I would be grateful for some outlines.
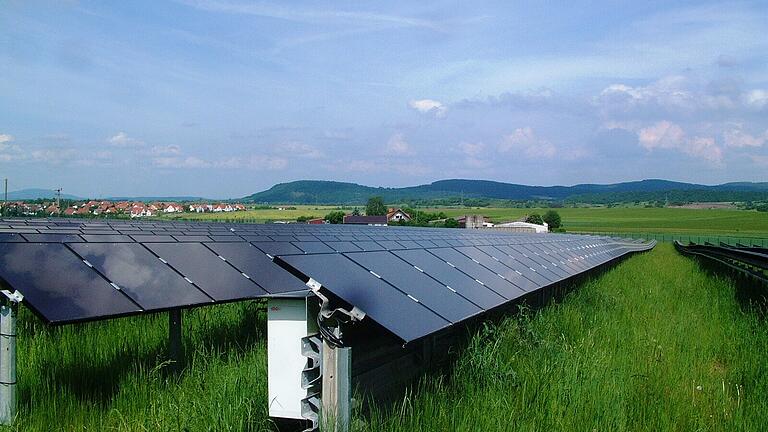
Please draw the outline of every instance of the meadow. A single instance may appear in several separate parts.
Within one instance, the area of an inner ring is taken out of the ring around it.
[[[355,431],[531,430],[633,430],[760,430],[768,420],[768,327],[757,312],[744,308],[736,299],[736,288],[729,279],[706,272],[695,261],[677,254],[670,244],[660,244],[651,252],[636,255],[576,286],[562,301],[535,312],[527,310],[486,327],[473,336],[468,348],[457,356],[454,369],[442,375],[424,377],[395,407],[355,418]],[[262,302],[249,302],[196,309],[184,314],[185,369],[177,374],[164,358],[167,341],[167,315],[142,316],[49,329],[22,307],[18,337],[20,408],[14,430],[31,431],[69,430],[160,431],[258,431],[275,430],[267,415],[265,312]]]
[[[554,209],[561,215],[564,228],[570,232],[594,232],[649,233],[688,235],[708,234],[718,236],[768,238],[768,213],[733,209],[648,208],[640,207],[591,207],[587,208],[566,208]],[[234,221],[258,223],[278,220],[293,221],[302,216],[322,217],[340,207],[324,206],[293,206],[296,208],[283,210],[271,209],[250,210],[242,212],[190,214],[186,213],[172,217],[196,220],[223,221]],[[551,209],[541,208],[461,208],[447,207],[419,209],[428,212],[444,212],[448,217],[462,216],[468,214],[480,214],[488,217],[495,223],[515,220],[533,213],[542,214]]]

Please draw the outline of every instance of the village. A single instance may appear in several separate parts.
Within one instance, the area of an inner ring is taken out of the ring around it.
[[[0,207],[5,215],[28,216],[73,216],[90,217],[99,216],[139,218],[157,216],[162,214],[181,213],[187,212],[194,213],[213,213],[245,211],[247,206],[239,203],[189,203],[167,202],[117,201],[101,200],[90,200],[71,203],[65,207],[54,202],[42,202],[38,203],[19,201],[0,203]]]

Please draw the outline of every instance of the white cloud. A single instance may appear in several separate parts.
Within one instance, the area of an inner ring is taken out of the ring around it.
[[[657,148],[668,149],[678,148],[682,146],[685,140],[685,134],[681,127],[668,121],[660,121],[653,125],[642,129],[638,132],[639,144],[648,150],[652,150]]]
[[[761,109],[768,106],[768,90],[756,89],[750,91],[744,95],[744,99],[746,104],[752,108]]]
[[[457,146],[459,151],[465,155],[463,162],[466,166],[473,168],[485,168],[491,165],[490,161],[483,157],[486,153],[486,145],[481,142],[462,142]]]
[[[238,168],[262,170],[282,170],[288,167],[288,160],[284,158],[280,157],[264,155],[252,155],[245,157],[232,157],[216,161],[213,165],[218,168]]]
[[[325,156],[320,150],[310,145],[297,141],[286,141],[276,146],[275,149],[278,153],[285,154],[288,156],[298,157],[310,159],[319,159]]]
[[[471,157],[475,157],[481,155],[485,150],[485,144],[481,142],[471,143],[473,142],[462,142],[458,145],[458,149],[464,154]]]
[[[749,147],[761,147],[765,142],[768,137],[768,130],[761,136],[753,136],[744,132],[740,129],[733,129],[731,130],[725,131],[723,135],[725,144],[728,147],[740,148]]]
[[[14,137],[12,135],[6,134],[0,134],[0,144],[4,144],[13,141]]]
[[[429,99],[422,99],[420,100],[412,100],[409,102],[409,106],[414,109],[422,113],[435,115],[433,116],[440,118],[444,117],[447,110],[447,107],[442,103],[438,101]]]
[[[192,156],[186,157],[161,157],[153,158],[152,161],[153,165],[160,168],[206,168],[211,166],[211,163],[202,159]]]
[[[153,146],[150,150],[150,154],[159,156],[160,155],[177,155],[181,154],[181,150],[180,146],[176,145],[168,145],[166,146]]]
[[[70,148],[52,148],[48,149],[41,149],[32,151],[29,155],[31,160],[37,162],[42,162],[57,165],[72,160],[76,154],[75,150]]]
[[[402,133],[394,133],[389,139],[386,145],[385,152],[387,154],[400,156],[413,154],[413,150],[411,148],[409,143],[407,142]]]
[[[513,152],[522,154],[529,158],[551,158],[555,156],[557,152],[556,147],[548,141],[537,136],[534,130],[530,127],[517,128],[512,134],[504,136],[498,148],[499,152],[504,153],[509,153]]]
[[[723,155],[722,148],[716,144],[714,138],[710,137],[698,137],[688,138],[682,128],[678,125],[665,120],[654,124],[638,131],[638,137],[640,145],[649,151],[653,151],[657,149],[666,149],[680,151],[691,156],[698,157],[717,164],[721,163]]]
[[[112,145],[116,147],[140,147],[144,145],[143,141],[130,137],[126,133],[121,131],[116,134],[108,139],[108,142]]]

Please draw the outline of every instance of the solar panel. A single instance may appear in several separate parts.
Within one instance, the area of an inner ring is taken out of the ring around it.
[[[303,254],[303,251],[292,244],[288,242],[252,242],[253,245],[269,255],[274,256],[297,254]]]
[[[89,267],[63,244],[53,243],[1,243],[0,248],[0,276],[6,285],[23,293],[24,303],[49,323],[66,323],[124,315],[142,310],[122,293]]]
[[[0,219],[0,262],[27,261],[26,267],[0,269],[5,285],[30,295],[25,302],[49,322],[69,322],[266,296],[306,292],[306,286],[296,274],[322,281],[325,290],[366,311],[369,317],[406,341],[417,338],[594,267],[629,252],[647,249],[653,245],[593,237],[567,235],[513,234],[488,230],[453,230],[422,228],[284,224],[280,225],[230,224],[192,222],[50,219],[13,219]],[[62,291],[76,307],[54,308]],[[95,292],[93,305],[82,293]],[[48,276],[26,275],[36,269]],[[65,273],[57,279],[49,272]],[[77,283],[68,282],[69,272]]]
[[[468,301],[453,290],[438,282],[394,255],[390,252],[381,251],[379,252],[351,253],[344,254],[349,258],[365,268],[375,276],[381,278],[405,294],[417,300],[436,313],[447,320],[455,323],[479,313],[482,309]]]
[[[206,245],[217,254],[223,257],[240,271],[248,276],[270,294],[275,294],[305,290],[308,288],[301,281],[279,266],[266,256],[264,252],[247,243],[211,243]]]
[[[268,294],[259,286],[203,245],[198,243],[152,243],[144,245],[185,277],[189,279],[211,298],[218,301],[252,298]]]
[[[480,283],[488,287],[509,301],[524,295],[525,291],[506,280],[499,277],[499,275],[481,266],[456,250],[451,248],[439,248],[435,249],[427,249],[433,254],[449,263],[476,280]]]
[[[491,309],[504,303],[506,299],[487,287],[433,255],[424,250],[400,250],[392,252],[419,271],[422,271],[442,284],[447,288],[454,291],[479,307],[485,309]]]
[[[74,251],[130,297],[145,310],[161,309],[209,303],[211,299],[167,265],[163,263],[139,243],[78,243],[70,246]]]
[[[295,255],[277,258],[300,272],[307,278],[313,278],[341,299],[361,309],[372,319],[402,339],[407,342],[437,331],[449,325],[448,321],[433,312],[420,303],[394,288],[342,255],[334,253],[330,254],[306,255]]]

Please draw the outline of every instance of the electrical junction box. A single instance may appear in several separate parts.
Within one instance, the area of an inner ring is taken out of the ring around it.
[[[319,300],[310,292],[305,292],[299,297],[291,297],[269,298],[268,303],[267,329],[269,417],[300,419],[306,418],[302,413],[302,400],[311,395],[302,382],[302,373],[308,362],[302,351],[302,338],[318,333],[316,318],[319,311]]]

